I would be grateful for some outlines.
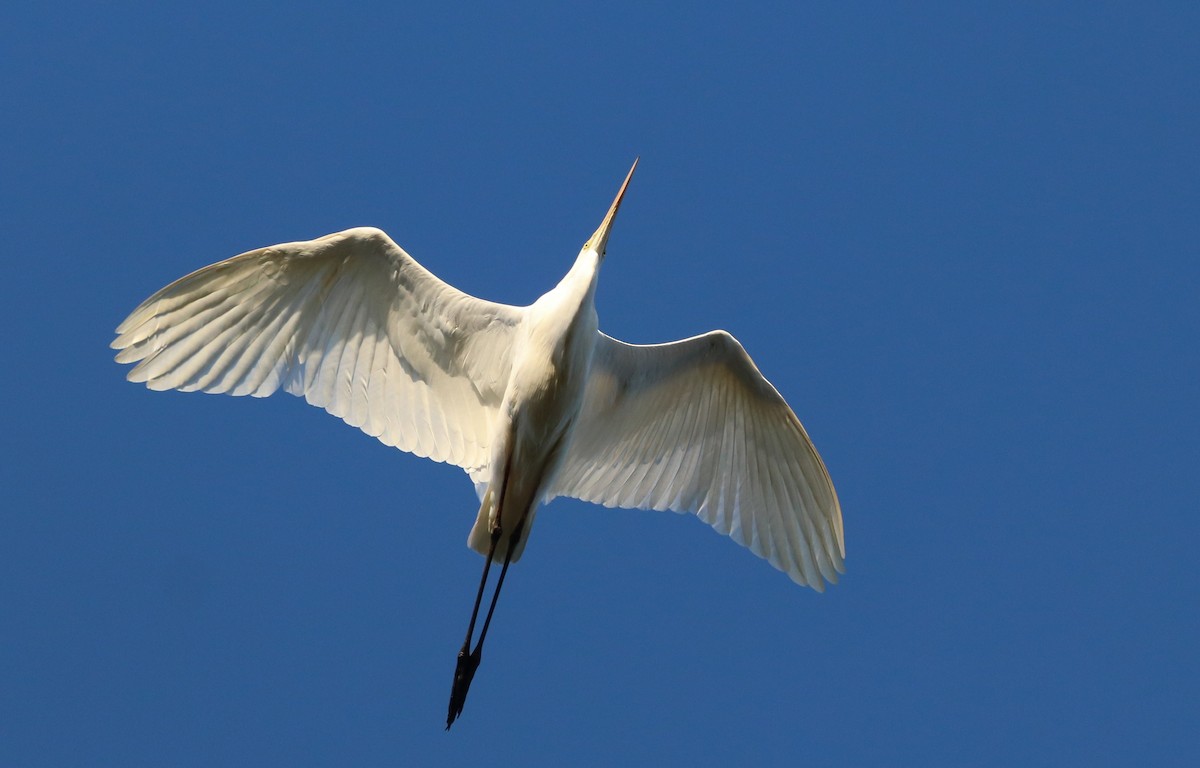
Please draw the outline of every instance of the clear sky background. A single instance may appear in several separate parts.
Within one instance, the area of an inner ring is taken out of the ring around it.
[[[0,766],[615,765],[1196,765],[1200,759],[1198,333],[1200,326],[1200,12],[1196,3],[940,3],[905,10],[877,3],[525,4],[518,8],[396,3],[18,4],[0,27],[5,429],[0,522]],[[379,226],[442,279],[484,298],[528,304],[564,274],[636,155],[642,158],[609,247],[597,299],[602,329],[629,342],[666,341],[721,327],[736,335],[801,417],[828,464],[844,505],[848,573],[823,595],[805,589],[693,518],[556,501],[539,515],[526,556],[511,573],[462,721],[443,733],[448,689],[482,560],[464,545],[478,502],[460,470],[401,454],[286,394],[263,400],[153,392],[126,382],[108,347],[114,326],[149,293],[190,270],[252,248],[362,225]]]

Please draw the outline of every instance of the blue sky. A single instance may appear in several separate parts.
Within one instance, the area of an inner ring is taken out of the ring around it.
[[[4,511],[0,516],[0,765],[560,765],[925,765],[1196,764],[1198,747],[1197,396],[1200,14],[1193,3],[1131,4],[710,4],[684,11],[660,4],[466,6],[346,3],[46,5],[11,10],[0,36],[1,212],[6,230]],[[447,694],[481,561],[464,546],[477,504],[463,473],[391,450],[295,398],[247,399],[151,392],[126,382],[108,347],[114,326],[147,294],[192,269],[251,248],[367,224],[381,227],[440,277],[480,297],[526,304],[559,280],[637,155],[643,160],[618,219],[597,296],[602,329],[628,341],[652,343],[723,327],[735,334],[799,414],[828,464],[844,505],[848,573],[822,596],[803,588],[692,518],[558,501],[541,512],[525,557],[511,572],[462,721],[443,733]]]

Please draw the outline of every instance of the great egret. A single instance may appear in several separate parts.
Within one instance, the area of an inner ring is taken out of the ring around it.
[[[244,253],[183,277],[144,300],[117,329],[117,362],[137,364],[127,376],[152,388],[266,397],[282,387],[391,446],[465,469],[482,500],[467,543],[486,559],[452,687],[447,729],[461,713],[508,566],[521,557],[539,503],[564,495],[609,506],[690,512],[770,562],[796,582],[820,590],[845,570],[841,508],[827,470],[797,417],[730,334],[716,331],[668,344],[629,345],[599,332],[594,295],[611,228],[637,164],[636,159],[604,219],[557,286],[526,308],[476,299],[438,280],[377,228],[354,228],[309,241],[286,243]],[[470,647],[492,561],[503,564],[476,647]]]

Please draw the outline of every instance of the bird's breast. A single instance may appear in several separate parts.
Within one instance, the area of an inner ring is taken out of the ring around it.
[[[590,364],[591,349],[580,336],[578,327],[573,324],[565,328],[556,328],[549,324],[531,328],[514,363],[505,400],[515,437],[523,441],[547,444],[559,443],[572,424],[581,404]]]

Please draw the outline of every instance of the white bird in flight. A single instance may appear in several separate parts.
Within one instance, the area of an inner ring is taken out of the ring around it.
[[[363,227],[244,253],[186,275],[144,300],[117,329],[117,362],[136,363],[127,378],[152,388],[266,397],[282,387],[393,447],[465,469],[482,499],[467,544],[486,558],[465,641],[458,655],[446,727],[460,716],[508,566],[521,557],[539,504],[562,495],[615,507],[691,512],[797,581],[821,591],[845,569],[841,508],[826,467],[797,417],[732,336],[721,330],[666,344],[630,345],[600,333],[593,298],[613,222],[637,164],[636,159],[610,208],[562,281],[529,307],[515,307],[474,298],[437,279],[378,229]],[[492,561],[502,565],[475,650],[470,645]]]

